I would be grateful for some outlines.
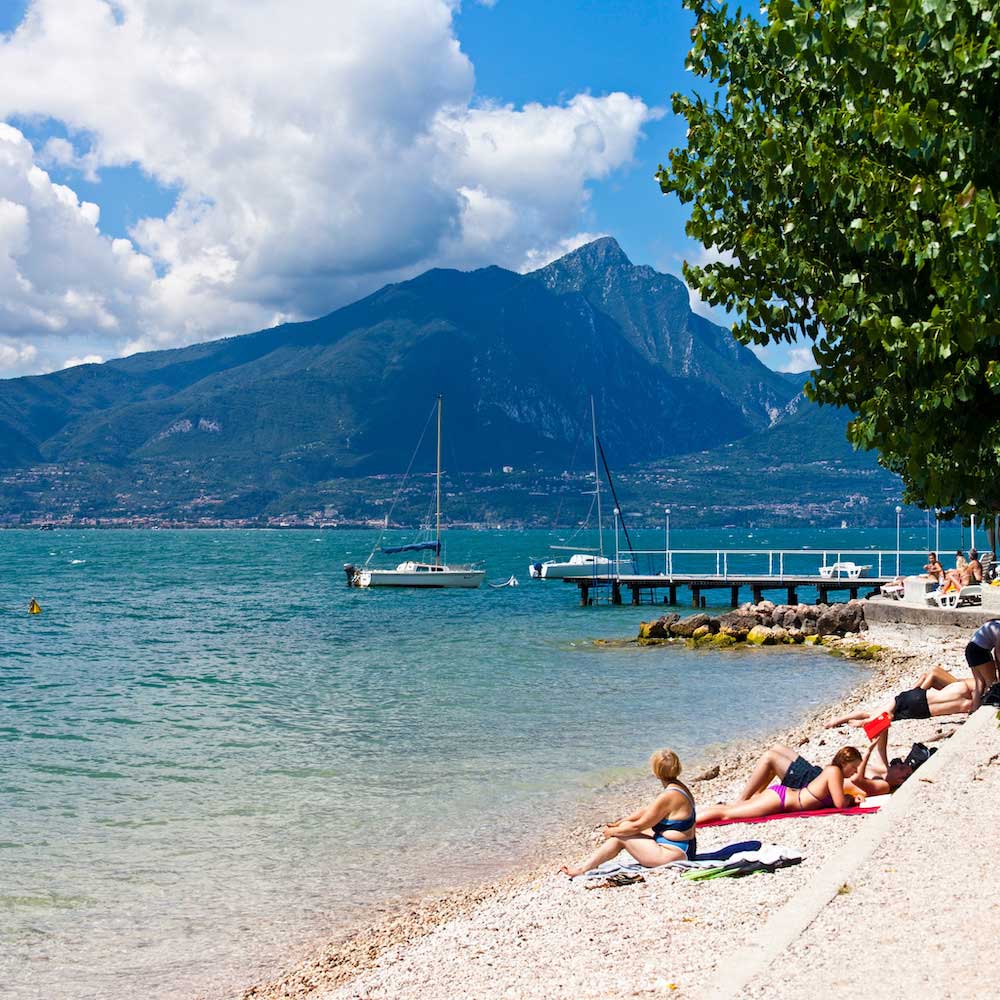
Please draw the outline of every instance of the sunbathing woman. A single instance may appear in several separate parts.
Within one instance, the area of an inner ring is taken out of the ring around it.
[[[643,867],[653,868],[678,860],[694,858],[696,852],[695,823],[696,817],[693,797],[687,786],[678,780],[681,769],[680,761],[673,751],[666,749],[655,752],[649,760],[652,772],[660,781],[664,789],[650,805],[604,827],[603,832],[606,842],[581,864],[576,866],[563,865],[559,870],[570,877],[574,877],[613,859],[624,849]]]
[[[808,761],[787,745],[777,744],[771,747],[758,758],[747,784],[735,801],[747,801],[767,787],[773,779],[791,789],[802,789],[821,774],[823,768]]]
[[[967,714],[972,710],[975,682],[973,678],[959,680],[938,689],[933,687],[927,689],[918,687],[902,692],[894,698],[871,709],[861,709],[837,718],[826,725],[826,728],[833,728],[848,723],[863,726],[882,713],[887,714],[893,721],[920,719],[958,714]]]
[[[854,802],[844,791],[844,780],[855,775],[862,756],[855,747],[846,747],[838,751],[830,765],[822,769],[819,776],[800,789],[791,789],[785,784],[775,784],[746,801],[738,800],[732,803],[710,806],[701,810],[698,822],[702,824],[718,820],[734,820],[754,818],[774,814],[807,811],[830,808],[841,808]]]

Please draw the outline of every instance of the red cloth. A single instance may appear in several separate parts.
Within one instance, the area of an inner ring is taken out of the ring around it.
[[[725,819],[696,824],[698,829],[742,823],[749,824],[761,823],[776,820],[800,817],[809,817],[835,815],[858,815],[877,812],[880,806],[864,807],[856,806],[840,809],[832,808],[816,810],[795,811],[771,814],[759,817],[736,819]]]

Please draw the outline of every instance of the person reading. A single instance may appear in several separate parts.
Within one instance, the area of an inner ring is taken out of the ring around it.
[[[663,790],[652,803],[624,818],[616,820],[603,828],[605,843],[578,866],[564,865],[559,870],[570,877],[576,877],[616,857],[623,849],[643,867],[653,868],[675,861],[694,858],[696,851],[696,813],[693,795],[688,787],[679,780],[682,765],[673,750],[665,749],[654,752],[649,761],[653,775],[660,780]]]
[[[913,772],[913,768],[901,760],[890,763],[887,756],[888,730],[887,728],[869,745],[855,774],[849,779],[849,783],[846,787],[849,792],[855,789],[860,793],[860,797],[888,794],[896,790]],[[871,774],[867,773],[871,764]]]
[[[755,794],[748,800],[709,806],[700,810],[698,825],[723,820],[735,820],[756,818],[774,814],[812,811],[833,808],[840,809],[854,804],[854,800],[844,792],[844,781],[856,773],[862,759],[859,751],[853,747],[844,747],[835,755],[831,764],[823,768],[818,776],[801,788],[793,789],[779,782]]]

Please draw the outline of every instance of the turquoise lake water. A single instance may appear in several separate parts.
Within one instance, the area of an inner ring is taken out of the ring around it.
[[[0,533],[5,571],[0,587],[0,976],[6,997],[188,997],[231,977],[252,977],[255,963],[319,932],[342,930],[391,898],[487,876],[514,862],[534,831],[559,820],[561,806],[617,777],[641,773],[651,750],[666,744],[689,756],[708,745],[775,727],[857,683],[861,668],[813,650],[705,651],[594,647],[594,637],[631,637],[652,608],[578,608],[575,586],[528,581],[526,567],[553,539],[541,533],[451,532],[451,559],[485,560],[490,581],[518,575],[519,589],[414,593],[348,590],[340,566],[367,557],[372,533],[335,531],[65,531]],[[674,532],[674,546],[799,545],[801,532]],[[828,532],[831,545],[894,544],[895,534]],[[904,545],[924,546],[924,525],[904,537]],[[660,534],[639,536],[639,546],[662,545]],[[36,617],[25,612],[33,596],[45,610]]]

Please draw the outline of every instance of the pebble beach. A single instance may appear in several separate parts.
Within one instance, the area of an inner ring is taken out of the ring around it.
[[[583,803],[559,836],[532,845],[518,871],[498,882],[436,897],[402,902],[381,920],[340,939],[314,942],[282,970],[235,994],[246,999],[309,998],[313,1000],[374,1000],[380,998],[606,998],[715,995],[713,983],[735,953],[753,942],[768,918],[807,886],[818,870],[841,852],[870,817],[863,815],[789,819],[766,824],[715,827],[699,832],[699,849],[706,852],[741,840],[756,839],[789,847],[805,856],[802,864],[765,876],[692,884],[671,870],[651,871],[641,884],[592,891],[556,872],[560,863],[579,861],[599,840],[602,824],[652,798],[659,786],[652,777],[607,787],[596,800]],[[968,630],[878,624],[865,633],[864,642],[884,647],[868,678],[846,697],[763,739],[727,747],[686,764],[684,776],[702,805],[734,797],[758,754],[773,742],[787,743],[818,764],[828,761],[842,745],[864,746],[864,734],[850,727],[823,728],[831,718],[911,686],[922,672],[937,663],[961,677],[968,674],[962,655]],[[898,722],[890,732],[890,756],[904,755],[914,741],[941,746],[962,726],[963,716]],[[952,818],[930,802],[924,826],[927,843],[947,838]],[[919,898],[920,886],[902,885],[906,898]],[[775,995],[765,982],[759,995]]]

